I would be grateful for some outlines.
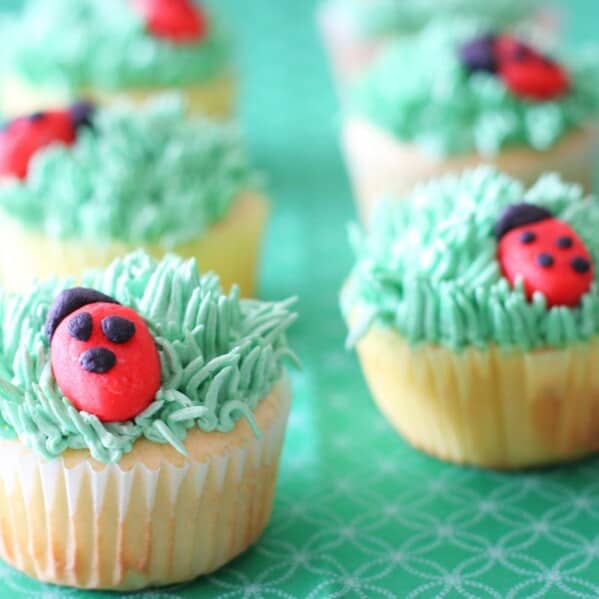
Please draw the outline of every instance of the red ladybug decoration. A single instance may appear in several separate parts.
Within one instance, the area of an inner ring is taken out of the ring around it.
[[[502,34],[495,39],[495,52],[498,58],[498,73],[506,85],[515,95],[532,100],[539,101],[551,100],[564,94],[568,91],[570,83],[568,75],[556,62],[513,37]]]
[[[197,42],[207,34],[207,20],[205,15],[192,0],[132,0],[133,6],[144,19],[146,23],[148,31],[155,37],[181,44]]]
[[[46,334],[50,340],[52,370],[58,386],[67,399],[78,409],[95,415],[104,422],[123,421],[133,418],[144,410],[153,400],[160,386],[161,369],[159,356],[152,336],[144,320],[131,308],[120,305],[111,298],[92,289],[73,288],[64,291],[57,297],[48,314],[46,322]]]
[[[503,275],[513,285],[518,277],[522,278],[526,295],[530,300],[535,292],[540,292],[545,296],[548,307],[559,306],[573,307],[579,304],[581,298],[590,288],[594,278],[594,271],[591,257],[583,242],[569,225],[553,217],[549,211],[535,205],[523,203],[508,206],[497,223],[495,233],[498,240],[498,258]]]
[[[15,177],[23,179],[27,176],[29,164],[32,157],[37,151],[54,143],[69,145],[75,143],[78,127],[91,125],[91,118],[94,108],[90,103],[79,103],[67,110],[57,110],[34,113],[28,116],[19,117],[9,122],[0,133],[0,177]]]
[[[463,45],[459,50],[460,59],[469,72],[482,71],[495,74],[501,78],[509,90],[515,95],[533,101],[547,101],[561,96],[569,91],[570,83],[568,75],[564,69],[554,61],[513,36],[488,34]]]

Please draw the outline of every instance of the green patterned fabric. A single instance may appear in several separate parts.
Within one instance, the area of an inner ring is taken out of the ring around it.
[[[290,333],[290,342],[301,358],[305,370],[293,374],[295,394],[272,520],[258,544],[219,572],[194,583],[133,594],[88,593],[41,585],[0,564],[0,597],[12,599],[113,599],[127,597],[150,599],[466,599],[597,598],[599,594],[599,460],[524,474],[499,473],[449,466],[413,450],[399,438],[375,408],[364,383],[354,354],[343,350],[346,330],[337,306],[338,291],[353,262],[344,225],[355,216],[351,194],[337,148],[335,115],[337,108],[324,59],[313,28],[314,2],[307,0],[219,0],[232,14],[232,26],[239,28],[245,95],[242,114],[256,161],[269,175],[272,194],[276,201],[264,255],[260,296],[273,301],[298,293],[300,318]],[[575,37],[595,36],[599,9],[590,0],[568,0],[568,6],[577,6]]]

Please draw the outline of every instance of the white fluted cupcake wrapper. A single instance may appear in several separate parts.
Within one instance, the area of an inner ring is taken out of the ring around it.
[[[192,459],[184,458],[169,447],[143,442],[117,464],[100,464],[89,459],[72,459],[72,455],[47,462],[17,441],[1,442],[2,464],[0,471],[0,556],[20,570],[41,580],[86,588],[130,589],[180,582],[214,570],[247,548],[261,533],[270,515],[280,452],[291,398],[288,386],[280,385],[258,406],[255,416],[262,433],[262,439],[255,438],[247,424],[240,421],[231,433],[192,431],[185,442]]]

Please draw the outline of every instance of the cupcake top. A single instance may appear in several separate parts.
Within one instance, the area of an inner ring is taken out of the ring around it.
[[[353,237],[357,261],[342,297],[342,306],[351,323],[349,343],[354,343],[373,326],[391,327],[413,344],[424,342],[443,345],[458,351],[471,346],[482,349],[495,344],[505,350],[529,350],[534,348],[559,347],[588,339],[599,332],[599,289],[597,283],[597,266],[599,262],[599,201],[583,198],[580,187],[563,183],[556,174],[546,174],[528,191],[518,182],[486,166],[419,186],[405,201],[381,205],[368,236],[355,231]]]
[[[392,43],[355,90],[350,106],[350,114],[361,116],[390,133],[403,142],[416,144],[428,154],[441,156],[475,153],[491,156],[510,146],[521,146],[541,150],[549,149],[568,132],[587,124],[599,115],[599,65],[595,52],[581,53],[563,62],[553,60],[511,35],[494,31],[479,21],[455,19],[432,23],[418,34]]]
[[[218,25],[201,4],[188,0],[29,0],[19,18],[6,22],[2,30],[4,59],[10,70],[34,85],[82,90],[92,87],[107,89],[180,86],[207,81],[221,74],[230,60],[229,42]]]
[[[55,238],[108,242],[114,240],[140,244],[158,243],[167,248],[201,236],[210,225],[224,218],[239,192],[259,188],[259,178],[249,162],[236,129],[232,126],[201,120],[188,121],[182,102],[175,96],[164,96],[140,109],[129,105],[95,110],[85,103],[67,109],[34,114],[11,121],[0,134],[0,214],[15,220],[30,229]]]
[[[61,455],[68,448],[88,450],[93,458],[106,463],[118,461],[142,437],[157,443],[169,444],[185,454],[183,442],[189,429],[231,431],[239,418],[245,418],[258,436],[252,411],[282,377],[285,357],[295,358],[287,344],[285,332],[296,317],[290,310],[293,300],[275,303],[239,299],[236,289],[224,296],[215,275],[199,275],[196,263],[169,256],[158,263],[140,252],[116,261],[105,271],[87,273],[80,288],[72,288],[71,281],[53,281],[36,286],[25,294],[3,296],[0,302],[0,436],[17,439],[49,460]]]
[[[330,0],[342,4],[356,30],[364,36],[373,36],[414,31],[422,27],[432,19],[438,17],[448,17],[458,15],[477,15],[488,19],[497,26],[509,25],[529,16],[540,4],[539,0],[494,0],[490,2],[482,2],[478,0]]]

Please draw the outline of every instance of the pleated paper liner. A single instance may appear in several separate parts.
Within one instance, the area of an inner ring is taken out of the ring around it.
[[[427,452],[453,462],[507,469],[529,467],[571,460],[598,451],[599,445],[599,338],[560,349],[505,352],[496,347],[484,349],[469,348],[459,353],[445,347],[425,343],[413,346],[391,329],[374,326],[357,346],[364,373],[376,402],[389,420],[410,443]]]
[[[3,466],[0,470],[0,557],[27,574],[43,581],[79,587],[127,590],[178,583],[215,570],[243,551],[258,538],[270,518],[279,458],[290,405],[290,386],[285,379],[261,402],[253,415],[263,435],[258,440],[245,420],[240,420],[230,433],[190,431],[185,445],[189,453],[188,459],[171,447],[142,440],[116,464],[102,464],[90,458],[88,451],[70,450],[58,459],[47,461],[17,441],[1,441],[0,446]]]

